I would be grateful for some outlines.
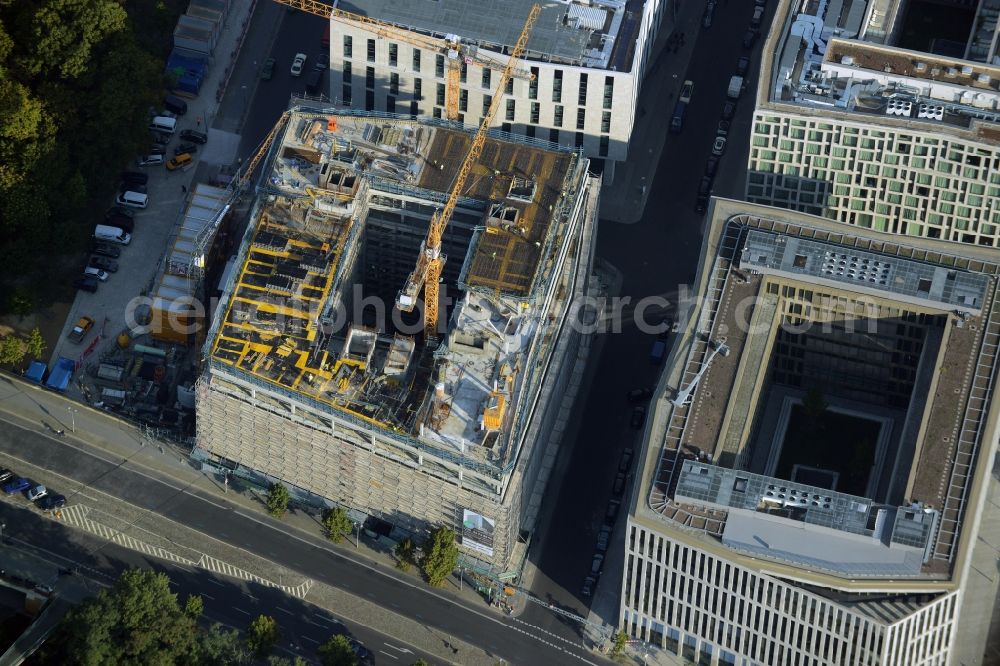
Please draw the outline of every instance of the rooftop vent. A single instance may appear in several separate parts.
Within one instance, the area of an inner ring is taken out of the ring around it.
[[[854,64],[854,57],[847,55],[841,56],[841,64],[845,65],[850,66]]]
[[[893,70],[892,66],[888,64],[887,64],[883,66],[883,71],[887,73],[891,73]]]
[[[914,62],[914,67],[915,71],[919,72],[923,72],[927,70],[927,63],[920,61]]]
[[[957,76],[958,71],[956,68],[952,67],[948,67],[945,73],[947,77],[953,77]]]
[[[941,120],[943,119],[944,112],[944,108],[942,105],[928,104],[920,104],[918,108],[918,118],[926,119]]]
[[[961,71],[963,75],[972,75],[973,71],[973,67],[969,65],[966,65],[962,66]]]
[[[985,73],[981,73],[976,78],[977,82],[984,85],[988,85],[991,81],[990,75]]]
[[[887,103],[885,113],[892,116],[903,116],[907,117],[911,115],[912,109],[912,102],[896,99],[890,99]]]

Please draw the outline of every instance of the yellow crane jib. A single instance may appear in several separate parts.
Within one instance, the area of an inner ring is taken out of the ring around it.
[[[439,283],[444,261],[441,251],[441,242],[444,231],[449,223],[469,175],[482,153],[492,121],[500,106],[505,88],[525,50],[532,29],[541,9],[540,5],[534,3],[498,82],[489,107],[474,137],[470,148],[456,176],[443,209],[433,215],[415,268],[397,298],[397,304],[411,312],[422,287],[425,296],[424,323],[425,335],[434,337],[438,322]]]

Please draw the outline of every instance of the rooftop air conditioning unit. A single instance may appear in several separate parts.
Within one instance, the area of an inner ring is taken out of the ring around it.
[[[841,59],[841,64],[845,65],[850,66],[854,64],[854,59],[853,57],[848,55],[844,55]]]
[[[914,69],[918,72],[922,72],[926,71],[927,67],[927,63],[920,61],[914,62]]]
[[[946,76],[949,77],[953,77],[957,76],[958,71],[956,68],[952,67],[948,67],[946,70]]]
[[[984,85],[988,85],[991,81],[989,74],[984,73],[980,73],[977,77],[977,82]]]
[[[969,65],[966,65],[962,66],[961,71],[963,75],[972,75],[973,71],[973,67]]]

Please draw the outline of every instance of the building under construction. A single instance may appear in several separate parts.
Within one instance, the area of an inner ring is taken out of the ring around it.
[[[467,554],[495,573],[509,570],[539,474],[550,428],[561,408],[580,334],[572,324],[574,299],[588,291],[600,185],[579,151],[507,135],[491,135],[470,175],[442,239],[441,316],[436,331],[419,331],[420,308],[404,314],[393,307],[420,255],[431,215],[444,204],[474,137],[454,124],[367,114],[297,109],[290,112],[266,159],[249,226],[206,343],[206,363],[197,388],[199,453],[237,472],[285,482],[302,499],[342,506],[393,538],[439,525],[454,527]]]

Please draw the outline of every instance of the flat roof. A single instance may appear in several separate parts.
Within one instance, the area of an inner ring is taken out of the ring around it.
[[[447,123],[351,112],[294,110],[265,163],[262,178],[264,194],[258,198],[211,348],[212,360],[381,429],[437,442],[462,453],[471,445],[489,448],[508,427],[520,380],[521,363],[537,332],[537,320],[526,316],[548,277],[540,272],[542,258],[560,246],[562,222],[574,207],[564,204],[579,196],[586,178],[586,161],[575,151],[542,142],[489,139],[458,204],[467,228],[473,213],[480,215],[465,256],[448,258],[463,268],[462,293],[439,348],[432,349],[413,337],[369,328],[358,321],[334,330],[335,311],[349,302],[367,226],[388,223],[368,215],[370,207],[407,209],[415,236],[425,234],[429,213],[442,205],[470,145],[470,134]],[[402,257],[412,251],[414,266],[420,251],[412,237],[400,234]]]
[[[601,0],[597,2],[579,2],[575,0],[544,3],[527,43],[526,59],[545,57],[560,59],[575,64],[628,71],[645,0]],[[400,2],[396,0],[350,0],[335,3],[336,7],[345,11],[374,18],[406,28],[437,36],[456,35],[466,44],[475,44],[497,53],[508,52],[513,47],[535,0],[505,0],[501,2],[475,2],[471,0],[439,0],[415,2]]]
[[[753,205],[754,214],[731,214],[702,259],[697,310],[671,357],[666,393],[669,416],[664,420],[662,439],[650,441],[648,506],[660,520],[746,552],[807,568],[819,566],[825,571],[848,578],[940,577],[951,571],[967,504],[960,499],[970,492],[976,458],[988,444],[996,415],[987,415],[1000,334],[996,299],[998,264],[982,261],[983,252],[951,254],[947,243],[907,244],[915,240],[825,222],[810,225],[812,216]],[[824,293],[926,314],[946,324],[922,365],[938,369],[920,384],[927,393],[911,397],[906,418],[921,433],[902,462],[906,483],[898,506],[747,471],[753,460],[741,458],[739,444],[755,430],[760,411],[755,406],[764,394],[756,368],[768,366],[785,283],[809,289],[812,283]],[[860,537],[868,550],[862,561],[814,547],[822,540],[844,537],[844,549]],[[793,539],[793,530],[817,530],[823,539],[813,542]],[[753,538],[755,534],[769,544],[768,536],[781,547],[769,548]],[[962,431],[956,440],[951,431],[958,421]],[[971,381],[958,368],[973,368]],[[754,327],[766,321],[771,334]],[[715,353],[722,341],[728,353]],[[738,514],[739,525],[728,524]]]

